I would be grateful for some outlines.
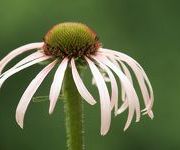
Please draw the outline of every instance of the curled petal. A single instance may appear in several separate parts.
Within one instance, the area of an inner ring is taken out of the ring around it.
[[[2,71],[7,64],[13,59],[19,55],[25,52],[33,49],[37,49],[42,48],[42,47],[44,43],[42,42],[38,42],[40,43],[33,43],[22,46],[12,51],[7,55],[0,61],[0,75]]]
[[[134,63],[130,62],[129,63],[129,64],[134,72],[138,81],[138,83],[139,83],[142,94],[144,101],[146,107],[148,107],[149,95],[147,87],[144,81],[144,78],[141,72],[141,70],[136,67]],[[152,117],[151,114],[150,116]]]
[[[57,62],[56,60],[54,61],[47,66],[33,79],[27,88],[22,96],[20,101],[17,107],[16,112],[16,120],[18,124],[22,129],[23,127],[24,115],[25,115],[27,108],[33,96],[44,79],[48,74]]]
[[[81,79],[81,78],[77,70],[74,59],[73,57],[71,60],[72,73],[74,81],[78,90],[80,94],[89,104],[94,105],[96,102],[93,97],[89,92],[85,86],[82,80]]]
[[[133,82],[132,77],[128,68],[126,67],[124,63],[120,61],[120,64],[122,68],[124,73],[127,77],[133,86]],[[125,92],[122,87],[122,98],[125,102],[126,96]]]
[[[118,103],[118,88],[116,80],[113,74],[109,68],[101,62],[94,56],[91,57],[96,60],[99,64],[100,67],[105,71],[106,71],[107,75],[108,74],[111,85],[111,109],[115,108],[113,107],[118,105],[114,105]],[[118,108],[116,106],[115,109],[115,115],[116,113]]]
[[[54,76],[54,80],[53,81],[50,89],[50,93],[49,95],[50,101],[49,114],[52,114],[53,112],[58,99],[61,89],[64,76],[68,63],[68,58],[64,58],[60,65],[59,66]]]
[[[133,82],[131,74],[129,70],[126,66],[122,61],[119,61],[120,65],[118,63],[113,57],[108,57],[113,63],[114,64],[119,68],[123,67],[122,68],[122,70],[127,77],[133,86]],[[127,100],[126,94],[124,88],[121,88],[122,97],[122,101],[124,102],[120,108],[118,109],[117,114],[119,114],[125,111],[128,107],[128,106],[127,103],[128,103]],[[118,105],[118,104],[119,103],[115,104]],[[126,106],[127,106],[127,107],[123,107]],[[116,107],[118,107],[117,105]]]
[[[146,109],[144,109],[148,115],[152,118],[153,118],[153,114],[151,110],[153,105],[154,100],[154,96],[152,87],[150,82],[145,72],[138,62],[136,61],[132,58],[127,55],[123,54],[123,53],[106,49],[101,49],[102,52],[107,52],[103,54],[113,55],[118,61],[123,61],[127,63],[132,69],[135,74],[140,86],[141,91],[143,96],[144,102],[146,106]],[[149,88],[149,93],[148,91]]]
[[[121,80],[122,88],[124,88],[125,92],[126,93],[129,106],[129,112],[128,117],[124,130],[126,130],[129,126],[132,120],[134,112],[134,107],[136,111],[136,121],[139,121],[140,119],[140,107],[138,98],[133,86],[132,85],[127,77],[123,74],[121,70],[108,59],[102,55],[98,55],[98,59],[103,63],[112,69],[117,75]]]
[[[109,93],[107,87],[103,78],[101,74],[98,69],[92,61],[86,57],[85,56],[86,61],[87,61],[94,78],[96,82],[96,86],[97,85],[100,97],[101,113],[101,134],[104,135],[107,133],[110,127],[111,117],[111,107]]]

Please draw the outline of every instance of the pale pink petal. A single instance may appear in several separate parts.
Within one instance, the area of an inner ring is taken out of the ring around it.
[[[117,111],[117,113],[118,115],[124,112],[128,107],[128,100],[124,101],[124,102],[121,106]]]
[[[118,103],[118,88],[116,80],[113,74],[109,68],[98,60],[99,59],[94,56],[91,56],[92,58],[96,60],[99,64],[100,67],[105,71],[106,71],[107,75],[108,74],[111,84],[111,109],[112,109],[115,107],[115,114],[116,114],[118,108],[116,107],[114,106],[116,106],[118,105],[114,105]]]
[[[103,63],[112,69],[117,75],[121,80],[122,88],[126,89],[125,90],[125,94],[126,93],[129,106],[129,112],[128,117],[124,130],[126,130],[129,126],[132,120],[134,112],[134,107],[136,111],[136,121],[139,121],[140,117],[140,107],[138,98],[133,86],[132,85],[129,80],[117,66],[115,65],[108,59],[102,55],[98,55],[98,59]]]
[[[111,53],[111,51],[113,52],[113,54],[117,55],[121,60],[127,62],[125,63],[133,62],[134,62],[134,63],[136,66],[137,67],[141,70],[141,74],[142,73],[145,80],[148,85],[148,87],[150,91],[150,96],[152,99],[152,104],[153,102],[154,97],[152,87],[150,82],[145,72],[138,62],[129,56],[120,52],[109,50],[107,49],[103,49],[106,51],[110,53]]]
[[[114,64],[118,67],[119,67],[120,69],[122,66],[122,70],[127,77],[133,86],[133,82],[132,77],[129,70],[126,66],[122,61],[119,61],[119,62],[121,66],[121,67],[120,67],[118,63],[114,58],[115,57],[108,57],[113,63]],[[125,111],[128,107],[128,103],[126,99],[127,99],[124,88],[121,88],[122,95],[122,99],[124,103],[123,102],[122,106],[118,109],[117,114],[119,114]],[[115,104],[118,105],[118,103]],[[115,107],[117,107],[116,105]]]
[[[113,55],[113,57],[117,56],[116,57],[119,61],[123,61],[125,62],[131,67],[135,74],[138,80],[141,90],[146,107],[147,112],[150,117],[153,118],[153,114],[151,110],[153,105],[154,100],[154,96],[152,87],[150,82],[145,72],[138,62],[136,61],[132,58],[127,55],[120,52],[115,51],[106,49],[101,49],[100,51],[104,53],[104,54],[110,56],[108,55]],[[147,83],[147,87],[145,83],[145,81]],[[148,90],[147,88],[148,85]],[[149,93],[148,91],[149,88]]]
[[[122,68],[124,73],[127,77],[131,83],[133,87],[133,81],[129,70],[122,61],[119,61],[120,64]],[[138,98],[136,102],[135,100],[136,110],[136,121],[138,122],[140,118],[140,109],[139,111],[140,107],[139,101]],[[122,90],[122,95],[124,99],[124,101],[127,101],[126,91]],[[111,57],[114,59],[116,58]],[[124,89],[123,87],[122,89]],[[122,112],[122,109],[121,110]]]
[[[85,57],[86,61],[87,61],[94,78],[96,82],[96,86],[97,85],[100,97],[101,114],[101,135],[105,135],[108,131],[110,127],[111,117],[111,109],[110,98],[108,90],[104,80],[101,74],[98,69],[95,65],[89,58]]]
[[[145,85],[143,74],[142,75],[141,70],[137,69],[139,68],[134,64],[135,63],[129,62],[129,64],[134,72],[138,81],[142,94],[146,108],[148,110],[149,110],[149,106],[147,105],[150,103],[148,103],[150,100],[150,98],[148,90],[146,84]],[[152,119],[153,117],[151,109],[150,111],[147,111],[148,114]]]
[[[4,76],[0,76],[0,89],[2,85],[6,79],[7,79],[14,74],[28,67],[40,62],[47,60],[51,58],[50,56],[45,56],[40,58],[39,58],[32,61],[28,63],[26,63],[26,64],[19,67],[10,71],[8,71],[8,74],[7,72]]]
[[[144,102],[145,100],[145,104],[147,107],[148,98],[149,100],[148,90],[144,81],[144,79],[140,70],[136,67],[134,63],[130,62],[129,63],[129,64],[134,72],[140,86],[141,91],[143,96]]]
[[[61,89],[63,81],[64,76],[68,63],[68,58],[64,58],[60,64],[54,76],[54,78],[51,86],[50,91],[49,97],[50,101],[49,114],[52,114],[54,110],[56,104],[59,96],[60,94]]]
[[[93,97],[89,92],[83,83],[83,82],[77,70],[74,59],[73,57],[71,60],[72,73],[74,81],[78,90],[80,94],[89,104],[94,105],[96,102]]]
[[[121,113],[127,109],[128,107],[128,101],[125,99],[127,99],[124,88],[121,88],[121,95],[123,103],[121,107],[118,109],[118,100],[115,104],[115,108],[116,112],[115,115],[117,115]],[[112,57],[107,56],[110,61],[119,68],[121,69],[131,82],[132,82],[132,79],[129,71],[124,64],[120,64],[122,65],[120,67],[119,63]],[[125,106],[127,107],[124,107]]]
[[[22,46],[12,51],[7,55],[0,61],[0,75],[2,71],[7,64],[13,59],[19,55],[25,52],[33,49],[37,49],[42,48],[42,47],[44,43],[42,42],[38,42],[40,43],[33,43]]]
[[[131,74],[129,70],[126,66],[122,61],[119,61],[123,69],[124,74],[126,75],[132,84],[133,84],[133,82]]]
[[[14,66],[16,68],[24,64],[39,58],[45,56],[46,56],[42,51],[38,50],[38,51],[31,54],[23,59]]]
[[[54,61],[47,66],[33,79],[27,88],[22,96],[20,101],[17,107],[16,112],[16,120],[18,124],[21,128],[23,128],[24,116],[26,112],[28,106],[33,96],[44,79],[48,74],[57,62],[57,60]]]
[[[33,52],[35,53],[31,54],[23,59],[15,65],[12,67],[10,67],[12,68],[8,70],[2,74],[0,76],[1,77],[5,75],[7,73],[18,67],[20,67],[20,66],[25,64],[29,62],[44,56],[47,56],[45,54],[40,51],[36,51],[38,52]]]
[[[146,109],[144,109],[144,111],[148,111],[143,114],[149,113],[147,114],[151,117],[149,118],[153,118],[154,115],[153,114],[151,110],[153,104],[154,98],[152,87],[148,78],[141,66],[138,64],[137,63],[135,60],[131,59],[130,58],[129,56],[121,55],[121,58],[120,55],[119,57],[120,53],[117,58],[119,61],[123,60],[127,62],[130,67],[131,67],[135,74],[137,79],[140,86],[140,87],[143,97],[145,103]],[[150,91],[150,96],[147,88],[147,86],[148,84],[148,87]],[[147,85],[145,84],[147,83]],[[145,82],[146,80],[146,83]]]
[[[120,64],[122,68],[124,73],[127,77],[133,86],[133,81],[129,70],[123,62],[119,61]],[[125,102],[126,96],[125,92],[122,87],[122,100],[123,98]]]

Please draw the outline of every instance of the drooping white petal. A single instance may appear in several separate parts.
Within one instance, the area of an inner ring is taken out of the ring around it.
[[[68,58],[64,58],[60,64],[54,76],[54,78],[50,89],[49,100],[50,98],[49,114],[52,114],[54,110],[56,104],[60,93],[63,81],[64,76],[68,63]]]
[[[119,61],[124,73],[127,77],[133,86],[133,82],[132,77],[129,70],[125,65],[123,62]],[[125,92],[122,87],[122,100],[123,98],[125,102],[126,96]]]
[[[47,60],[51,58],[50,56],[45,56],[34,60],[19,67],[10,71],[7,71],[9,72],[4,75],[5,76],[0,76],[0,89],[1,87],[6,79],[7,79],[14,74],[28,67],[40,62]]]
[[[72,73],[74,81],[78,90],[80,94],[89,104],[94,105],[96,102],[93,97],[89,92],[85,86],[79,74],[75,64],[74,58],[72,58],[71,61]]]
[[[131,74],[129,70],[126,66],[122,61],[119,61],[123,69],[124,73],[128,78],[133,85],[133,82]]]
[[[108,59],[102,55],[99,55],[97,56],[100,61],[112,69],[117,75],[121,80],[122,88],[126,89],[125,90],[125,94],[126,93],[129,106],[129,110],[128,117],[124,130],[126,130],[129,126],[132,120],[134,112],[134,107],[136,111],[136,121],[139,121],[140,119],[140,107],[138,98],[134,88],[127,77],[125,76],[121,70]]]
[[[44,79],[48,74],[57,62],[57,60],[54,61],[47,66],[33,79],[25,91],[21,98],[16,110],[16,120],[18,124],[21,128],[23,128],[24,116],[26,112],[28,106],[33,96]]]
[[[107,133],[110,127],[111,117],[111,109],[110,98],[108,90],[104,80],[101,74],[98,69],[95,65],[89,58],[85,57],[86,61],[87,61],[94,78],[96,82],[98,89],[100,97],[101,114],[101,134],[104,135]]]
[[[135,74],[140,86],[141,91],[143,96],[144,102],[146,106],[146,109],[144,109],[145,111],[147,110],[148,115],[152,118],[153,118],[153,114],[151,110],[153,105],[154,97],[153,90],[150,82],[145,72],[138,62],[136,61],[132,58],[127,55],[120,52],[115,51],[106,49],[101,49],[102,53],[103,51],[107,53],[103,53],[105,54],[109,54],[107,55],[111,54],[116,56],[115,58],[119,61],[123,61],[127,63],[132,69]],[[148,90],[147,88],[148,85]],[[148,91],[149,88],[149,93]],[[147,86],[146,84],[147,82]]]
[[[44,43],[42,42],[38,42],[40,43],[31,43],[20,47],[12,51],[3,58],[0,62],[0,75],[2,71],[7,64],[13,59],[19,55],[25,52],[33,49],[37,49],[42,48],[42,47]]]
[[[46,56],[42,51],[38,50],[38,51],[31,54],[23,59],[14,66],[16,68],[31,61],[37,59],[41,57]]]
[[[129,64],[135,74],[136,77],[140,86],[140,87],[144,101],[146,106],[147,106],[149,98],[149,95],[148,90],[144,81],[144,79],[140,69],[138,69],[134,63],[131,62],[133,61],[129,62]]]
[[[45,54],[40,51],[36,51],[38,52],[35,52],[26,57],[19,62],[8,70],[2,74],[1,73],[0,78],[9,72],[18,67],[20,67],[20,66],[25,64],[29,62],[44,56],[47,56]]]
[[[99,64],[100,67],[105,71],[106,71],[107,75],[108,74],[111,84],[111,109],[113,109],[115,105],[116,103],[117,105],[118,97],[118,88],[116,80],[113,74],[109,68],[101,62],[98,60],[99,59],[94,56],[91,56],[92,58],[96,60]],[[116,113],[118,108],[116,106],[115,109],[115,115]]]
[[[118,115],[124,112],[128,107],[128,100],[127,100],[125,101],[124,101],[120,108],[117,110],[117,113]]]
[[[119,68],[121,68],[119,64],[113,57],[109,57],[107,56],[110,61]],[[119,105],[118,101],[116,102],[114,108],[115,106],[115,112],[116,110],[115,115],[121,114],[119,112],[118,114],[118,109],[122,110],[121,109],[122,106],[123,108],[124,103],[123,103],[121,107],[119,109],[118,106]],[[125,101],[126,97],[127,98],[125,94],[124,88],[121,88],[121,98],[123,102]],[[127,106],[126,108],[128,108],[128,103]],[[124,111],[126,110],[124,109],[123,109]]]
[[[147,108],[147,112],[152,119],[153,117],[153,115],[151,109],[150,112],[148,107],[150,99],[150,98],[148,90],[146,84],[145,85],[143,74],[142,74],[140,69],[138,69],[134,63],[130,62],[129,64],[134,72],[138,81],[142,94],[146,108]]]
[[[121,68],[122,66],[122,70],[127,77],[133,86],[133,82],[132,77],[129,70],[126,66],[122,61],[119,61],[120,65],[118,63],[114,58],[115,57],[108,57],[113,63],[114,64],[119,68]],[[121,107],[118,109],[117,114],[119,114],[126,110],[128,107],[128,103],[126,99],[127,99],[126,94],[124,88],[121,88],[122,98],[123,103]],[[114,104],[117,105],[114,107],[118,107],[118,103]],[[121,64],[121,67],[120,66]]]

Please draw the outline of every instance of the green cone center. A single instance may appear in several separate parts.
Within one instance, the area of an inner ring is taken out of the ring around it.
[[[69,23],[63,23],[56,25],[45,35],[44,40],[45,44],[44,46],[44,50],[47,55],[51,55],[63,57],[69,56],[72,57],[81,57],[81,56],[90,54],[95,53],[100,46],[100,43],[97,36],[95,32],[87,26],[83,24],[79,23],[71,23],[67,22]]]

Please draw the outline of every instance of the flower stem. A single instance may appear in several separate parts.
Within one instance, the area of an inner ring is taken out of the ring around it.
[[[64,102],[64,106],[66,126],[67,144],[67,146],[68,150],[84,150],[83,139],[83,133],[84,135],[83,126],[83,106],[81,98],[78,92],[72,76],[71,70],[69,67],[66,71],[64,83],[64,95],[65,97]]]

